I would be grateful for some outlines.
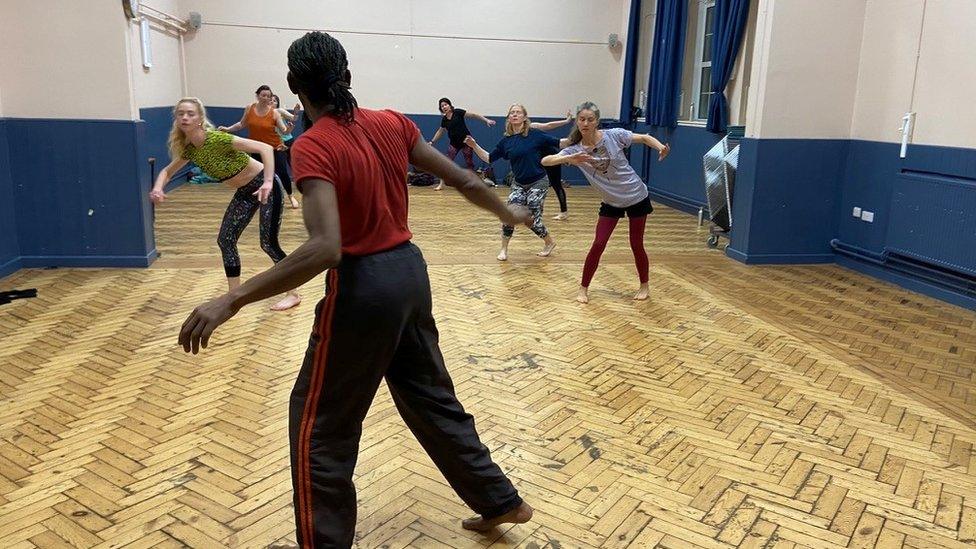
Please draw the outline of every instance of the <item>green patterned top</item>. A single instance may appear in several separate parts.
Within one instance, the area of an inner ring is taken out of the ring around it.
[[[249,159],[247,154],[232,147],[232,143],[234,136],[229,133],[207,129],[205,141],[200,148],[188,143],[183,152],[183,158],[194,163],[211,178],[224,181],[233,177],[239,173],[248,165]]]

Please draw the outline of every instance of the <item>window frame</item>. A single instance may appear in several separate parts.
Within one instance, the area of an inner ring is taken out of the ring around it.
[[[691,104],[693,115],[687,121],[694,123],[703,123],[707,121],[708,113],[708,104],[702,109],[699,103],[702,93],[701,73],[704,68],[711,68],[713,61],[703,62],[702,58],[704,53],[704,43],[706,32],[707,12],[709,8],[714,8],[716,0],[698,0],[698,24],[696,28],[696,45],[694,69],[695,70],[692,90],[694,94]],[[714,41],[714,15],[713,17],[712,37]],[[709,101],[713,92],[708,91]]]

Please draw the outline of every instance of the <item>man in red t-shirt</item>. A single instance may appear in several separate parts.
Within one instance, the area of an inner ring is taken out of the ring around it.
[[[355,533],[356,499],[352,480],[364,418],[381,380],[385,378],[399,413],[456,492],[480,517],[463,521],[462,527],[485,532],[502,523],[526,523],[533,514],[478,438],[473,419],[459,403],[439,349],[426,266],[419,249],[411,243],[407,219],[407,164],[412,164],[443,179],[474,204],[495,214],[503,222],[512,226],[530,221],[529,211],[519,206],[506,206],[472,171],[463,171],[419,137],[417,126],[399,112],[359,109],[349,90],[350,77],[344,48],[330,35],[313,32],[294,42],[289,49],[289,85],[304,104],[308,129],[295,143],[292,153],[294,177],[303,193],[303,215],[309,235],[306,242],[278,264],[225,295],[196,308],[183,325],[179,340],[187,353],[206,346],[213,331],[245,305],[295,288],[328,268],[326,296],[316,307],[315,321],[304,362],[291,396],[289,424],[297,535],[302,547],[350,547]]]

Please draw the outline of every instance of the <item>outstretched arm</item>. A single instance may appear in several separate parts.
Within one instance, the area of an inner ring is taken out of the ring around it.
[[[652,136],[647,134],[634,134],[632,141],[634,142],[643,144],[651,148],[658,150],[659,154],[658,160],[661,161],[665,159],[670,152],[670,145],[661,143],[659,140]]]
[[[179,171],[182,167],[186,165],[188,161],[182,158],[176,157],[167,166],[160,171],[149,194],[151,201],[155,204],[160,204],[166,199],[163,190],[165,186],[175,173]]]
[[[338,208],[334,186],[329,182],[316,179],[310,179],[303,182],[303,217],[309,237],[304,243],[271,268],[253,277],[237,288],[220,297],[195,308],[183,324],[179,336],[179,343],[186,352],[198,353],[201,347],[206,348],[214,330],[238,312],[243,306],[296,288],[327,269],[336,266],[341,259],[341,241]]]
[[[531,122],[530,127],[536,129],[543,131],[550,131],[566,125],[572,122],[573,118],[571,112],[567,112],[567,117],[562,120],[551,121],[546,123]]]
[[[250,106],[245,107],[245,108],[241,118],[238,122],[228,127],[222,126],[218,126],[217,130],[227,132],[235,132],[241,130],[244,126],[244,120],[246,116],[247,111],[252,107]]]
[[[434,135],[428,143],[432,145],[439,139],[444,132],[444,130],[442,127],[437,129]]]
[[[480,146],[472,136],[469,135],[465,137],[465,144],[472,148],[476,155],[483,161],[490,164],[490,154]]]
[[[485,123],[490,127],[495,125],[496,123],[495,121],[487,118],[479,114],[467,111],[465,113],[465,118],[471,118],[479,120]]]
[[[432,174],[443,180],[447,185],[455,188],[469,201],[479,207],[492,213],[505,223],[511,225],[517,225],[530,220],[530,214],[528,210],[519,206],[509,206],[499,200],[496,194],[472,171],[462,169],[424,141],[418,140],[410,153],[410,163],[424,171]]]
[[[287,109],[281,108],[275,109],[283,119],[290,122],[295,120],[296,116],[288,111]]]
[[[548,155],[542,158],[540,162],[544,166],[553,166],[561,164],[570,164],[576,166],[591,164],[594,160],[590,154],[581,150],[580,152],[565,155],[559,154]]]

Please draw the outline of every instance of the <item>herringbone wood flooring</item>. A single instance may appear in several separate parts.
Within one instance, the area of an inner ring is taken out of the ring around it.
[[[537,512],[534,521],[483,537],[459,529],[458,520],[469,515],[400,420],[385,389],[381,389],[368,417],[357,472],[360,547],[916,547],[974,547],[976,521],[976,315],[833,266],[747,268],[702,245],[704,235],[692,218],[660,206],[650,219],[646,238],[651,258],[651,300],[632,302],[636,281],[623,223],[611,242],[584,307],[573,300],[599,201],[590,190],[573,188],[570,221],[549,223],[559,246],[548,261],[533,256],[541,243],[526,230],[518,230],[507,265],[495,262],[498,226],[450,191],[411,189],[412,227],[428,258],[443,349],[463,403],[475,416],[484,441]],[[192,306],[224,290],[214,233],[230,192],[216,187],[181,188],[157,213],[157,242],[163,257],[149,270],[24,270],[0,282],[3,287],[38,287],[40,297],[0,306],[0,547],[261,547],[294,543],[286,426],[286,401],[303,353],[322,279],[304,286],[305,303],[289,313],[271,313],[264,304],[243,311],[219,331],[210,349],[194,358],[175,346],[177,329]],[[271,264],[257,247],[256,221],[242,236],[245,277]],[[286,251],[295,248],[304,233],[298,213],[289,209],[281,238]]]

